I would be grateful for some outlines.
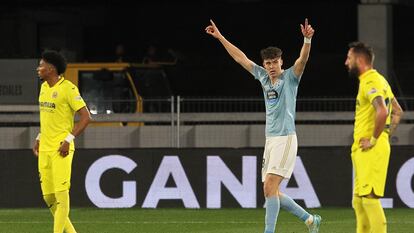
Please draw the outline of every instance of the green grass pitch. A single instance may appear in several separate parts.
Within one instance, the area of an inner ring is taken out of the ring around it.
[[[78,233],[191,233],[263,233],[263,226],[265,210],[261,209],[145,209],[134,208],[125,209],[71,208],[70,217]],[[0,233],[43,233],[52,232],[53,225],[51,215],[46,208],[42,209],[0,209]],[[310,210],[310,212],[320,214],[323,219],[320,232],[333,233],[350,233],[355,232],[355,222],[353,210],[349,208],[323,208]],[[407,233],[414,232],[414,211],[410,209],[385,209],[388,223],[388,232],[399,233]],[[276,232],[291,233],[307,232],[305,225],[285,211],[281,210],[278,220]]]

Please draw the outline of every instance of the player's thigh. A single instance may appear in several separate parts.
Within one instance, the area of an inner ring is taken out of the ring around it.
[[[58,152],[54,155],[53,164],[53,172],[55,191],[58,192],[68,190],[70,189],[71,179],[72,160],[73,160],[74,151],[69,151],[68,155],[64,157],[59,154],[59,152]]]
[[[296,135],[289,135],[286,143],[281,162],[280,167],[285,170],[287,171],[287,172],[284,177],[286,178],[290,178],[294,168],[296,161],[297,156],[298,144]]]
[[[269,165],[272,148],[275,146],[275,141],[277,141],[276,137],[266,137],[265,145],[264,150],[262,161],[262,182],[265,182],[267,172],[270,165],[270,163]]]
[[[266,171],[264,171],[265,174],[270,173],[279,175],[285,178],[289,178],[293,171],[294,165],[296,160],[297,148],[297,140],[296,135],[290,135],[286,136],[282,136],[274,138],[269,146],[269,156],[268,160],[269,160]]]
[[[373,149],[373,153],[375,153],[374,166],[375,164],[375,170],[377,170],[381,172],[386,172],[388,167],[390,155],[390,146],[388,142],[379,142]]]
[[[381,196],[383,195],[383,191],[385,187],[386,180],[389,162],[390,154],[390,147],[389,143],[385,142],[387,143],[381,143],[376,145],[373,149],[374,149],[376,158],[375,161],[372,174],[375,178],[373,184],[373,186],[378,190],[375,190],[377,195],[378,193],[380,197]]]
[[[38,165],[39,177],[42,193],[44,195],[51,194],[49,193],[54,193],[54,184],[53,180],[52,163],[52,157],[51,152],[53,155],[53,152],[43,151],[39,151],[38,161]]]

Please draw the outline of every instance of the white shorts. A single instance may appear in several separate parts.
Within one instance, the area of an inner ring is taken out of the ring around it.
[[[298,146],[296,134],[293,135],[269,137],[267,136],[265,146],[262,163],[262,182],[266,181],[265,180],[266,174],[270,173],[279,175],[285,178],[290,178],[294,168],[296,159]]]

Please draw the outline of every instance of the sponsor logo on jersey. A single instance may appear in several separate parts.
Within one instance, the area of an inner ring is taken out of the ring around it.
[[[368,95],[370,95],[375,93],[378,91],[374,88],[372,88],[369,92],[368,90]]]

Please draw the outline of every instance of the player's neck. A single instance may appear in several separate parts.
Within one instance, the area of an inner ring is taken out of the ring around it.
[[[46,81],[48,83],[49,87],[53,87],[60,79],[62,77],[58,76],[53,76],[49,77]]]
[[[276,75],[272,76],[270,76],[270,79],[273,86],[278,80],[281,76],[283,72],[283,69],[282,72]]]
[[[373,69],[374,68],[370,65],[364,65],[366,66],[362,66],[360,69],[360,75],[361,75],[368,71],[369,70]]]

